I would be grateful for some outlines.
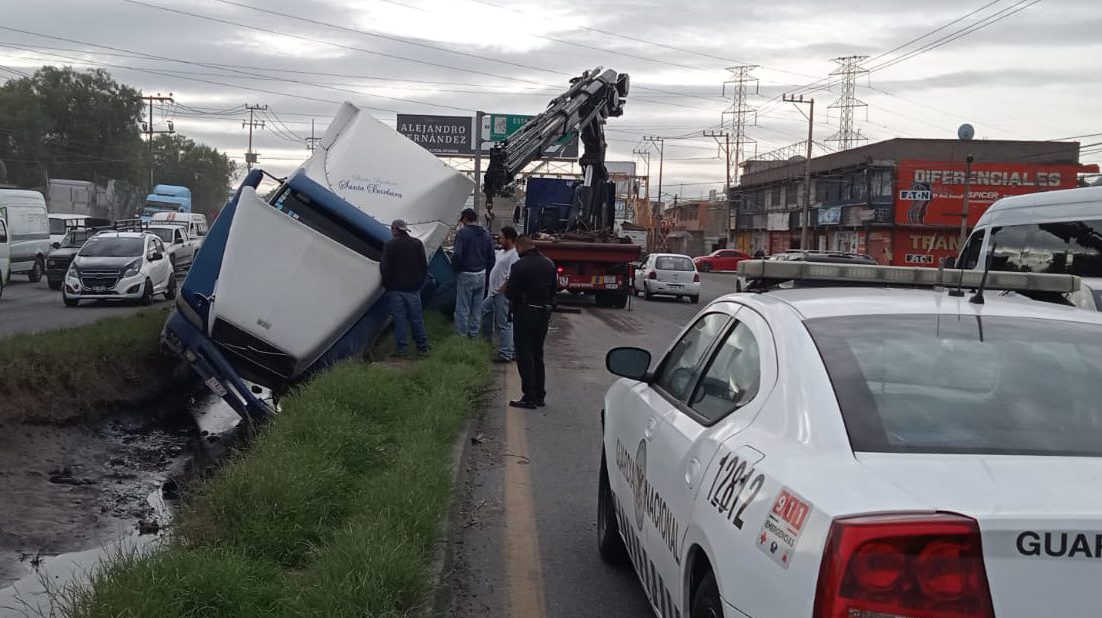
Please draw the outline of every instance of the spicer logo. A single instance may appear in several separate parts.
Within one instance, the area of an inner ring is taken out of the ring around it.
[[[1072,558],[1102,558],[1102,534],[1098,533],[1035,531],[1023,531],[1017,536],[1016,547],[1019,554],[1032,557]]]

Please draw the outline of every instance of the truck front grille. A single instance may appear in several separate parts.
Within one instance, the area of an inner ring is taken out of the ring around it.
[[[214,342],[230,354],[286,379],[291,379],[298,361],[289,354],[265,342],[230,323],[220,319],[216,319],[211,335]]]

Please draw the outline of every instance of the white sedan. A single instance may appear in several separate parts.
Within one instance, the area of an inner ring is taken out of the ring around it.
[[[1102,574],[1102,366],[1102,315],[1072,307],[1007,299],[991,291],[977,299],[970,290],[798,286],[792,289],[724,296],[710,304],[685,329],[653,368],[648,351],[620,347],[608,353],[607,368],[621,376],[605,396],[603,448],[598,501],[599,550],[606,561],[632,563],[658,616],[671,617],[961,618],[966,617],[1098,616],[1096,589]],[[1074,277],[991,272],[988,289],[1067,292],[1079,285]],[[833,284],[851,274],[861,281],[941,277],[937,270],[838,266]],[[791,264],[809,275],[814,264]]]
[[[700,276],[692,259],[685,255],[664,253],[651,253],[636,271],[632,284],[634,294],[642,293],[648,301],[657,295],[671,296],[676,299],[687,298],[694,303],[699,302],[700,288]]]

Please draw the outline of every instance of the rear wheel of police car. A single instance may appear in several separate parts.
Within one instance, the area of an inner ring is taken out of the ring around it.
[[[628,557],[626,548],[619,532],[614,500],[610,485],[605,457],[602,456],[599,476],[597,525],[598,549],[601,557],[606,563],[619,566],[627,563]]]
[[[689,618],[723,618],[723,611],[717,581],[713,572],[709,571],[695,591],[690,609]]]
[[[154,293],[153,290],[153,284],[151,280],[147,278],[145,282],[142,295],[140,301],[141,305],[147,306],[152,305]]]

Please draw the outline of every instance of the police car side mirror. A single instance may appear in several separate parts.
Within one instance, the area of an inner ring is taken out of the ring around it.
[[[647,380],[648,372],[651,361],[651,356],[649,352],[640,348],[630,347],[617,347],[609,351],[606,356],[606,369],[615,375],[639,381]]]

